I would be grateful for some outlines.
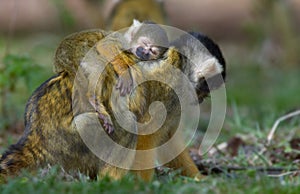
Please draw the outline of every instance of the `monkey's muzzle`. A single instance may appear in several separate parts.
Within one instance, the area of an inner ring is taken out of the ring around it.
[[[136,55],[142,60],[149,60],[150,56],[149,50],[145,49],[142,47],[138,47],[136,50]]]

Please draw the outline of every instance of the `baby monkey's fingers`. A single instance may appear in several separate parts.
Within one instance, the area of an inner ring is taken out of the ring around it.
[[[114,128],[112,124],[110,123],[104,123],[104,126],[103,124],[105,131],[109,134],[110,134],[114,132]]]
[[[114,128],[112,123],[109,117],[106,116],[100,113],[98,113],[99,120],[100,118],[103,122],[103,126],[105,130],[108,134],[110,134],[114,132]]]
[[[119,76],[118,81],[116,85],[116,89],[119,89],[120,91],[120,95],[122,96],[126,96],[124,95],[130,94],[131,90],[132,92],[133,86],[133,81],[131,75],[129,71],[127,71],[125,72]]]

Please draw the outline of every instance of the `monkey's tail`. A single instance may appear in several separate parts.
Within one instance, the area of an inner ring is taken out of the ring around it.
[[[0,159],[0,177],[13,176],[18,174],[21,170],[21,169],[26,168],[30,166],[34,163],[35,163],[35,155],[31,150],[27,148],[19,142],[18,143],[10,146],[7,151],[4,152]]]

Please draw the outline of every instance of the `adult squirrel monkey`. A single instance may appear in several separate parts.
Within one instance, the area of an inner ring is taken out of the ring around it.
[[[93,48],[96,54],[98,49],[95,44],[110,34],[100,30],[94,30],[74,34],[64,39],[57,50],[55,61],[55,69],[57,74],[43,83],[33,94],[27,103],[25,114],[25,130],[20,140],[5,151],[0,160],[0,175],[4,177],[18,174],[23,168],[32,169],[48,165],[60,165],[67,171],[79,171],[93,177],[107,175],[114,179],[118,179],[124,176],[128,170],[113,166],[100,159],[90,150],[82,139],[74,123],[76,116],[87,113],[92,116],[85,120],[82,129],[88,131],[95,126],[91,124],[98,121],[98,114],[90,103],[89,99],[73,98],[76,94],[74,87],[78,67],[84,68],[82,61],[85,55]],[[101,103],[106,110],[107,115],[111,118],[111,124],[117,129],[108,136],[118,144],[130,149],[139,150],[146,150],[151,149],[169,140],[176,129],[180,115],[180,104],[176,96],[169,87],[155,82],[151,82],[139,85],[130,96],[127,96],[127,101],[130,111],[135,114],[137,121],[141,123],[148,121],[150,116],[148,110],[151,103],[157,100],[166,104],[167,116],[166,120],[161,128],[152,134],[145,135],[133,134],[123,129],[118,123],[112,113],[116,104],[111,103],[112,92],[119,80],[113,65],[107,65],[96,86],[99,90],[95,92],[97,101]],[[198,95],[198,99],[201,103],[203,98],[209,94],[210,90],[206,82],[209,78],[213,82],[214,90],[224,82],[214,81],[217,75],[225,79],[225,62],[219,48],[213,41],[199,33],[191,33],[191,36],[183,36],[171,43],[171,47],[164,53],[162,58],[150,61],[139,61],[131,70],[134,79],[138,79],[141,73],[164,77],[172,77],[169,70],[173,66],[182,71],[192,83]],[[182,169],[182,175],[201,178],[199,171],[189,155],[189,151],[185,150],[165,165],[175,169]],[[122,162],[137,165],[144,162],[146,164],[155,162],[157,156],[154,152],[143,158],[139,156],[122,158]],[[151,180],[154,172],[154,168],[133,171],[145,180]],[[210,53],[198,52],[195,43],[196,38],[202,45]],[[104,144],[102,150],[108,152],[109,158],[122,153],[116,153]],[[188,59],[181,55],[179,51],[187,51]],[[181,85],[181,80],[174,80],[175,84]],[[176,150],[178,146],[174,145],[170,151]],[[107,135],[108,131],[102,131],[101,135]],[[208,59],[203,62],[203,54]],[[145,65],[153,66],[148,69]],[[100,119],[102,125],[105,123]],[[136,48],[133,52],[138,52]]]
[[[130,26],[133,19],[137,19],[141,21],[145,21],[149,20],[159,24],[166,24],[166,15],[164,9],[163,1],[155,0],[120,0],[114,1],[108,0],[104,5],[105,11],[111,9],[110,13],[106,13],[106,29],[116,31]]]

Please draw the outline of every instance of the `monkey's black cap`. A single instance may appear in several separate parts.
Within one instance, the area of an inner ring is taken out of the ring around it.
[[[219,47],[212,39],[201,33],[197,32],[190,32],[181,36],[170,44],[170,45],[180,49],[182,47],[190,47],[193,43],[195,41],[200,41],[203,46],[207,49],[209,53],[217,59],[221,66],[222,66],[223,70],[221,73],[206,79],[205,78],[201,78],[198,82],[196,86],[196,91],[198,95],[198,98],[200,102],[207,96],[209,95],[210,91],[215,89],[219,87],[223,84],[226,77],[226,63],[221,51]],[[182,57],[186,60],[190,60],[184,57]],[[197,52],[199,51],[195,51],[193,52]]]

